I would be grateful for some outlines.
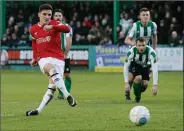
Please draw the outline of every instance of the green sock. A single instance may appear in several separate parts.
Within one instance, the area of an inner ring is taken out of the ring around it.
[[[134,95],[138,97],[142,96],[141,95],[141,83],[135,83],[134,81],[133,85],[134,91]]]
[[[145,82],[141,81],[141,92],[143,92],[148,88],[145,88],[143,84]]]
[[[63,93],[59,90],[61,89],[56,88],[58,89],[58,94],[59,92],[58,96],[60,96],[64,97]]]
[[[72,84],[71,78],[70,77],[66,77],[65,80],[65,85],[68,92],[70,93]]]

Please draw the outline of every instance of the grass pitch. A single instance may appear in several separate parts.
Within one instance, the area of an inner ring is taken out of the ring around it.
[[[146,92],[142,94],[142,101],[138,104],[134,103],[133,91],[131,94],[132,101],[124,101],[124,82],[122,73],[106,73],[84,72],[72,72],[72,94],[78,102],[77,106],[73,108],[69,106],[66,100],[57,100],[53,99],[42,112],[39,116],[32,116],[28,117],[24,115],[27,110],[37,108],[41,101],[43,96],[47,89],[48,82],[46,77],[39,71],[1,71],[1,130],[14,130],[23,131],[28,130],[32,131],[37,130],[66,130],[110,130],[117,131],[115,130],[130,131],[183,131],[183,76],[182,72],[159,72],[159,92],[156,97],[152,96],[151,89],[152,81]],[[129,112],[135,105],[141,105],[145,106],[149,109],[151,116],[149,123],[143,126],[136,126],[129,121]]]

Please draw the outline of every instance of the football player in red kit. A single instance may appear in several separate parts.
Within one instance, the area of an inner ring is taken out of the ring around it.
[[[65,99],[68,101],[69,105],[73,107],[77,104],[74,98],[66,89],[63,78],[64,66],[65,65],[64,60],[64,51],[61,50],[61,42],[60,33],[62,32],[67,33],[71,30],[68,27],[57,21],[51,20],[52,12],[52,6],[48,4],[44,4],[39,7],[39,11],[38,15],[40,20],[38,24],[33,25],[30,29],[30,33],[32,37],[33,58],[30,64],[33,66],[37,64],[39,65],[41,71],[48,76],[49,83],[48,88],[44,96],[43,95],[43,99],[38,108],[34,110],[30,110],[26,111],[26,116],[35,115],[39,115],[40,113],[43,109],[52,99],[54,95],[56,88],[60,89],[64,95]]]

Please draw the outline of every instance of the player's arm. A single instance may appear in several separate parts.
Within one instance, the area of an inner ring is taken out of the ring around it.
[[[70,31],[69,27],[65,25],[60,23],[61,24],[55,25],[53,25],[53,29],[57,32],[62,32],[66,33],[70,32]]]
[[[150,54],[151,66],[152,66],[153,80],[153,88],[152,89],[153,95],[156,95],[157,93],[158,88],[157,90],[158,87],[158,70],[156,56],[156,52],[154,51],[153,50]]]
[[[124,76],[125,86],[125,90],[129,90],[130,89],[129,80],[129,69],[131,62],[133,58],[133,52],[131,48],[127,54],[127,57],[124,64]]]
[[[153,22],[154,28],[154,32],[152,38],[153,49],[156,51],[158,39],[157,36],[157,26],[155,22]]]
[[[50,31],[52,29],[56,32],[61,32],[66,33],[70,32],[70,31],[69,27],[61,23],[60,24],[54,25],[45,25],[44,28],[45,31]]]
[[[67,54],[71,48],[72,43],[72,39],[73,33],[72,28],[70,28],[70,32],[66,34],[66,41],[67,43],[65,49],[65,55],[67,55]]]
[[[136,24],[134,23],[132,27],[129,31],[127,36],[124,42],[126,44],[131,46],[135,46],[135,42],[133,41],[132,40],[133,36],[134,37],[136,30]]]
[[[36,41],[34,37],[34,33],[33,33],[32,29],[29,30],[32,40],[32,46],[33,54],[33,58],[30,62],[31,66],[37,65],[37,52]]]

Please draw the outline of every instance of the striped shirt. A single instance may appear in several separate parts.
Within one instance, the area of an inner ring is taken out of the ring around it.
[[[158,71],[156,57],[156,53],[153,48],[147,45],[145,51],[143,53],[139,53],[136,47],[137,46],[134,46],[128,51],[126,61],[125,59],[124,68],[124,78],[125,82],[129,82],[129,69],[131,62],[134,62],[142,66],[142,67],[146,67],[150,64],[147,63],[150,62],[151,64],[152,69],[153,73],[153,85],[157,85],[158,83]]]
[[[152,36],[157,34],[157,26],[155,22],[149,21],[147,25],[148,26],[143,26],[141,22],[142,21],[136,21],[138,22],[134,22],[132,27],[129,31],[127,35],[127,37],[133,38],[132,39],[132,41],[136,41],[137,38],[142,37],[146,39],[147,43],[147,45],[151,45],[152,41],[151,43],[151,38]]]
[[[142,66],[142,67],[146,67],[149,66],[149,62],[153,61],[153,63],[156,63],[156,53],[153,48],[147,45],[145,51],[143,53],[139,53],[137,48],[135,47],[137,46],[134,46],[128,51],[126,61],[125,60],[126,64],[128,61],[132,62],[132,61]]]
[[[69,33],[65,33],[61,32],[61,45],[62,43],[61,47],[64,52],[67,44],[66,38],[68,37],[72,37],[73,36],[73,32],[72,27],[68,24],[63,22],[61,23],[69,27],[70,28],[70,32]]]

